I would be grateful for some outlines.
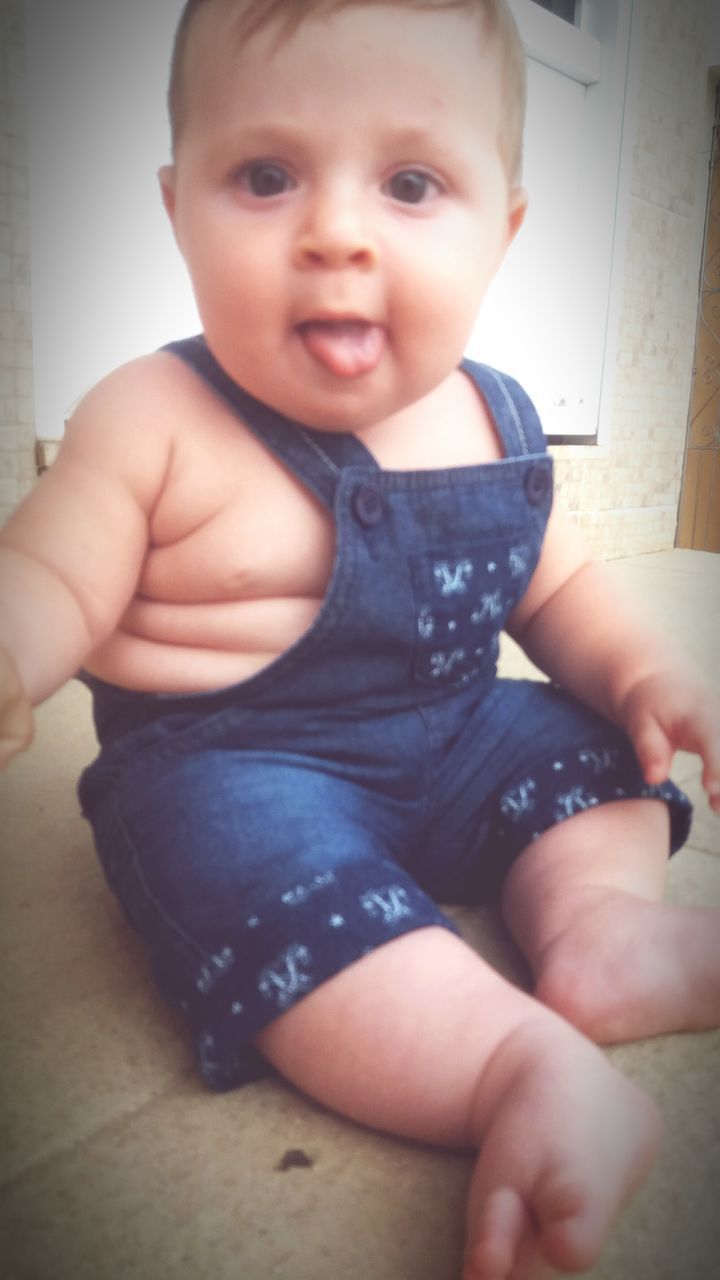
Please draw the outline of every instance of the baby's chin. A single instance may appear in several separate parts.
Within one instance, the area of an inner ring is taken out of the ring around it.
[[[371,376],[352,379],[328,379],[326,386],[318,386],[316,380],[303,377],[285,377],[281,386],[274,385],[267,396],[257,392],[255,394],[285,416],[307,427],[321,431],[351,433],[369,428],[387,420],[416,399],[416,395],[404,387],[388,386],[388,380]]]
[[[351,404],[345,395],[329,396],[330,403],[321,404],[312,395],[305,400],[300,394],[294,401],[293,410],[279,410],[301,424],[315,430],[350,434],[357,433],[388,423],[417,400],[415,395],[409,394],[405,396],[382,395],[365,397],[356,396]]]

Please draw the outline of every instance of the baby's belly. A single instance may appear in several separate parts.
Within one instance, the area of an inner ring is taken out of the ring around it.
[[[137,690],[170,693],[209,691],[248,679],[277,658],[308,630],[321,607],[321,599],[306,597],[273,597],[265,599],[203,603],[170,603],[139,598],[132,602],[116,632],[88,658],[84,665],[88,672],[110,683]]]

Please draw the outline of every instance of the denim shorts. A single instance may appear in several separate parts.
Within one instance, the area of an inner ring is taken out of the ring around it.
[[[412,930],[433,925],[456,930],[437,903],[478,903],[495,897],[512,862],[542,831],[591,806],[637,796],[656,796],[669,804],[673,850],[687,838],[690,803],[672,784],[646,786],[632,749],[622,733],[549,683],[497,680],[473,698],[452,694],[433,705],[352,718],[332,708],[304,713],[289,733],[287,711],[203,696],[173,700],[165,712],[106,733],[104,748],[79,783],[82,808],[91,823],[105,873],[129,920],[148,945],[154,977],[165,998],[186,1016],[203,1075],[211,1088],[226,1089],[255,1079],[265,1068],[251,1042],[259,1031],[306,994],[375,947]]]

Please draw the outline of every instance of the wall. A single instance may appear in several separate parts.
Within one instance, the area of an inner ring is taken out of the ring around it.
[[[707,184],[710,131],[708,80],[708,36],[714,16],[714,0],[645,0],[633,38],[630,88],[634,96],[635,138],[632,157],[624,275],[619,321],[619,355],[615,378],[611,433],[607,444],[596,448],[554,447],[560,491],[598,555],[609,557],[669,548],[674,542],[683,460],[697,312],[698,279]]]
[[[0,0],[0,521],[8,514],[17,501],[30,487],[34,474],[34,432],[31,327],[29,288],[29,225],[27,191],[26,120],[24,100],[24,17],[22,0]]]
[[[183,0],[25,0],[31,214],[33,345],[35,368],[35,420],[39,439],[59,440],[72,407],[91,386],[121,364],[178,337],[197,332],[200,326],[190,287],[163,208],[156,173],[170,154],[165,88],[172,38]]]

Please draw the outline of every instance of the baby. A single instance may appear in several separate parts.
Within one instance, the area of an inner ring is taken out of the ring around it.
[[[525,1280],[593,1267],[618,1211],[647,1175],[659,1146],[656,1111],[595,1045],[720,1023],[720,932],[715,911],[662,904],[667,855],[686,839],[690,805],[667,778],[677,748],[700,754],[710,805],[720,811],[720,728],[707,691],[621,598],[608,570],[592,563],[553,496],[551,467],[533,405],[513,380],[462,356],[483,297],[526,213],[519,177],[524,91],[524,55],[505,1],[189,0],[177,34],[170,94],[174,159],[160,174],[163,199],[193,283],[204,332],[122,367],[90,391],[75,413],[56,463],[5,527],[0,554],[0,730],[5,761],[30,740],[30,709],[80,670],[93,693],[100,754],[81,779],[80,794],[107,878],[146,944],[162,993],[185,1013],[206,1081],[222,1089],[253,1079],[269,1064],[316,1099],[361,1123],[410,1138],[479,1150],[468,1202],[464,1280]],[[499,892],[505,920],[535,973],[534,997],[505,981],[464,942],[437,902],[477,902]],[[506,627],[551,681],[500,681],[494,672],[500,628]]]

